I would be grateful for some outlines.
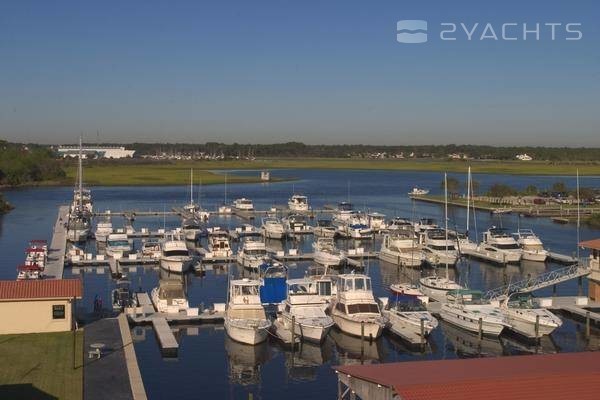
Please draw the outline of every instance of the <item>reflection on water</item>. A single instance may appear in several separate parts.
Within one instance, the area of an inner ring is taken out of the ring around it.
[[[225,335],[224,345],[228,360],[229,368],[229,379],[231,383],[245,386],[248,385],[255,385],[259,383],[261,378],[260,372],[261,366],[269,360],[269,347],[267,341],[255,346],[243,344],[235,341]]]
[[[443,321],[440,321],[440,327],[448,341],[452,344],[453,350],[459,357],[472,357],[495,356],[499,356],[504,354],[504,349],[502,344],[498,338],[484,336],[480,341],[478,335],[458,328],[453,325]]]
[[[320,367],[329,362],[333,359],[333,349],[334,345],[331,339],[328,338],[320,345],[307,342],[302,342],[298,349],[294,351],[289,350],[285,352],[285,364],[288,372],[288,376],[293,379],[299,381],[314,381],[317,377],[318,372]]]
[[[330,330],[330,336],[336,345],[338,356],[338,362],[343,365],[364,364],[369,364],[375,362],[382,362],[385,357],[385,351],[383,345],[383,339],[380,338],[370,341],[366,339],[361,342],[361,338],[356,337],[345,334],[335,327]]]

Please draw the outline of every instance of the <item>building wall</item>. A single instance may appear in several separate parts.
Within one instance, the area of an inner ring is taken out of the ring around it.
[[[38,333],[68,331],[71,330],[72,319],[71,300],[60,299],[54,300],[30,300],[8,301],[0,301],[0,334]],[[53,305],[65,305],[65,314],[64,319],[53,319]]]

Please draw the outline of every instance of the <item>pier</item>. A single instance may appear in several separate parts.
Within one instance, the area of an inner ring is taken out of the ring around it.
[[[179,346],[176,340],[166,319],[162,317],[152,319],[152,324],[155,332],[158,338],[161,348],[162,349],[167,352],[176,352]]]
[[[54,226],[53,234],[48,252],[48,260],[45,266],[44,273],[47,278],[56,279],[62,279],[64,270],[66,248],[67,236],[67,229],[65,225],[68,218],[69,207],[64,204],[59,207],[57,219]]]

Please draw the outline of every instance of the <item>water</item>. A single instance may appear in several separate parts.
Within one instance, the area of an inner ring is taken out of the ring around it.
[[[198,397],[244,399],[251,393],[257,398],[271,399],[285,397],[289,399],[332,398],[336,395],[336,381],[332,365],[361,362],[360,341],[335,331],[321,347],[305,345],[293,354],[271,341],[253,348],[233,342],[226,337],[221,325],[178,326],[179,353],[176,359],[162,358],[154,333],[150,327],[136,327],[132,329],[136,352],[147,393],[151,399],[194,399]],[[274,205],[284,205],[294,190],[308,195],[313,209],[348,199],[359,209],[383,212],[388,216],[431,217],[443,222],[443,206],[411,202],[405,194],[415,185],[440,193],[443,174],[422,172],[364,171],[279,170],[271,172],[274,177],[295,177],[296,181],[267,184],[228,184],[228,200],[244,196],[253,199],[257,209],[267,209]],[[516,354],[534,352],[579,351],[598,348],[600,333],[593,331],[591,340],[584,339],[582,324],[563,318],[564,324],[537,349],[510,336],[502,336],[500,340],[488,339],[479,344],[474,336],[444,324],[433,333],[425,353],[409,348],[400,340],[386,336],[366,347],[362,363]],[[17,208],[0,219],[0,250],[4,261],[0,269],[0,279],[15,279],[15,266],[23,262],[25,248],[29,239],[42,238],[50,239],[58,205],[66,203],[72,196],[72,187],[32,188],[7,191],[6,196]],[[92,188],[96,210],[168,210],[189,200],[189,186],[174,187],[114,187]],[[480,233],[492,224],[501,225],[513,231],[519,226],[532,229],[541,236],[546,246],[556,252],[571,254],[576,251],[576,230],[574,225],[557,225],[546,219],[519,219],[515,215],[492,216],[488,213],[477,212],[477,227]],[[452,276],[475,289],[493,288],[528,275],[534,276],[559,266],[532,263],[501,268],[473,261],[450,271]],[[189,274],[184,277],[191,306],[225,301],[227,278],[225,270],[215,270],[202,277]],[[65,277],[80,276],[84,281],[84,298],[79,304],[78,313],[82,316],[92,311],[94,295],[100,295],[108,305],[114,283],[108,273],[98,273],[94,267],[82,270],[66,270]],[[404,273],[391,265],[372,260],[368,265],[376,296],[384,296],[390,283],[418,279],[420,271],[408,270]],[[574,187],[576,180],[559,177],[476,175],[482,192],[495,183],[507,183],[519,188],[532,184],[545,189],[560,180]],[[149,292],[157,283],[161,272],[150,267],[140,267],[128,274],[133,286]],[[224,186],[216,185],[194,190],[205,208],[213,209],[224,199]],[[163,228],[179,226],[177,217],[152,217],[135,220],[135,227]],[[464,228],[466,217],[464,208],[449,207],[450,226]],[[559,295],[577,295],[577,281],[572,281],[559,286]],[[309,263],[294,263],[289,271],[292,277],[302,277]],[[210,223],[231,228],[243,222],[235,218],[220,218]],[[581,230],[581,241],[598,237],[600,233],[584,226]],[[600,177],[581,177],[581,186],[600,186]],[[306,237],[297,245],[308,252],[312,238]],[[116,216],[112,222],[116,227],[125,221]],[[551,288],[537,294],[551,296]],[[239,174],[257,174],[257,171],[240,171]],[[231,266],[230,273],[238,274],[237,267]],[[90,243],[87,250],[95,252],[94,244]],[[462,181],[465,176],[451,175]],[[341,247],[353,244],[338,242]],[[373,246],[378,249],[379,240]]]

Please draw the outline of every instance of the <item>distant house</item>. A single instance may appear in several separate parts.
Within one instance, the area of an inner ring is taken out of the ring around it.
[[[522,154],[516,155],[516,159],[523,161],[529,161],[533,160],[533,158],[527,154],[526,153]]]
[[[268,171],[261,171],[261,181],[270,181],[271,177],[270,176],[270,172]]]
[[[118,147],[82,147],[82,154],[84,158],[108,158],[112,159],[129,158],[133,157],[135,153],[135,150],[129,150],[122,146]],[[73,158],[77,157],[79,153],[79,147],[73,146],[60,146],[57,151],[64,159],[69,157]]]
[[[0,281],[0,334],[42,333],[68,331],[74,329],[74,302],[82,297],[82,284],[80,279],[49,279],[47,280],[30,280]]]

